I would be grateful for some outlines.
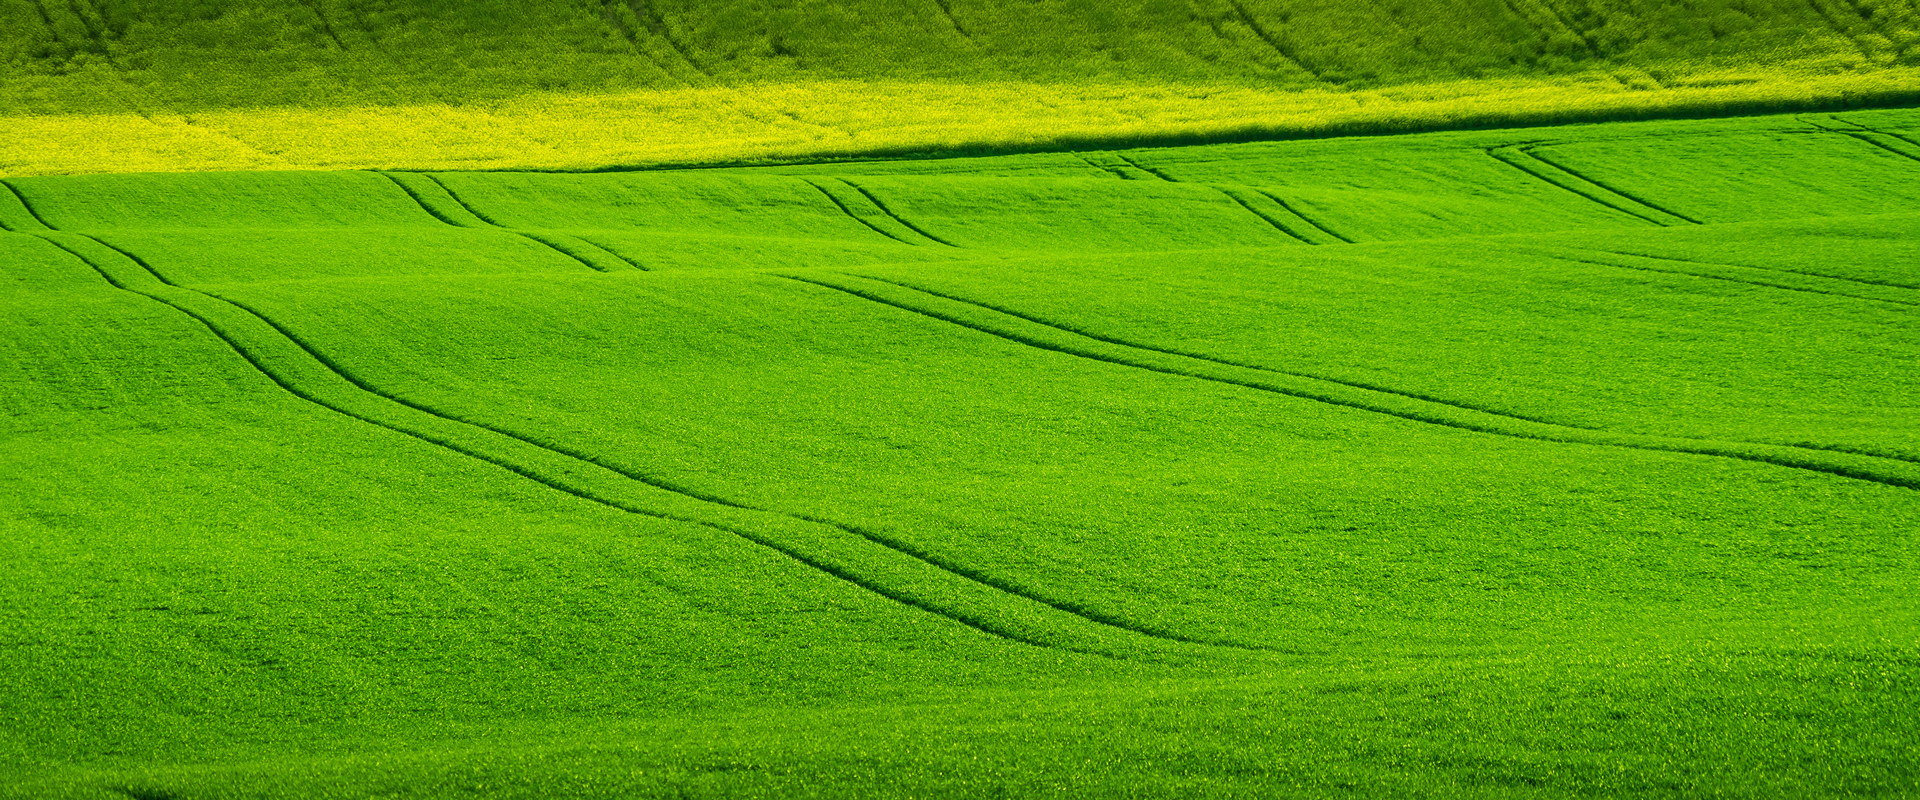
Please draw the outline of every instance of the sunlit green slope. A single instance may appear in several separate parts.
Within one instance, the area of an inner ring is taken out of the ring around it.
[[[1877,112],[852,164],[594,174],[360,171],[8,178],[0,197],[0,614],[0,793],[23,797],[978,796],[988,795],[1897,796],[1915,783],[1920,494],[1920,114]]]
[[[846,0],[794,3],[641,0],[552,3],[329,0],[246,2],[4,0],[0,11],[0,174],[302,168],[589,168],[620,164],[715,163],[948,150],[1071,149],[1073,142],[1225,141],[1344,131],[1397,131],[1912,104],[1920,99],[1920,15],[1907,0],[1690,0],[1434,0],[1336,3],[1313,0],[1180,0],[981,2],[974,0]]]
[[[1332,3],[1303,0],[1080,1],[872,0],[790,3],[645,0],[570,2],[351,0],[244,2],[10,0],[0,7],[0,60],[8,64],[7,96],[35,111],[118,110],[121,98],[97,90],[115,86],[149,94],[176,110],[363,100],[399,102],[480,100],[539,90],[594,90],[804,80],[1113,81],[1364,87],[1461,78],[1506,77],[1637,68],[1645,80],[1680,79],[1701,68],[1814,61],[1837,69],[1917,63],[1920,27],[1913,6],[1900,0],[1846,0],[1670,3],[1647,0],[1436,0]]]

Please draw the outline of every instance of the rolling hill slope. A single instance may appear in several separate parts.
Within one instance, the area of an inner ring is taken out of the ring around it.
[[[8,0],[0,8],[0,116],[16,134],[0,145],[0,174],[260,168],[593,168],[616,164],[709,163],[980,148],[1067,148],[1091,140],[1128,144],[1607,119],[1912,104],[1920,60],[1920,15],[1907,0],[1845,0],[1663,3],[1640,0],[1499,0],[1337,3],[1284,0],[954,2],[947,0],[770,3],[397,1],[237,2]]]
[[[1138,795],[1319,796],[1899,795],[1915,782],[1915,533],[1920,530],[1919,114],[1881,111],[942,159],[609,173],[335,171],[18,177],[0,183],[0,497],[0,608],[5,610],[0,792],[23,797]]]

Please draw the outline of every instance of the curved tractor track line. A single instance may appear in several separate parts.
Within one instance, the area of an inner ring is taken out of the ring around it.
[[[47,30],[55,43],[63,46],[66,44],[56,25],[46,7],[44,0],[30,0]]]
[[[1888,137],[1911,145],[1920,146],[1920,144],[1906,137],[1881,131],[1835,116],[1828,116],[1833,121],[1854,126],[1852,129],[1831,128],[1811,120],[1804,120],[1822,131],[1840,134],[1909,160],[1920,161],[1920,156],[1873,138],[1868,134]]]
[[[1218,191],[1247,211],[1282,233],[1304,244],[1312,245],[1316,243],[1270,216],[1257,210],[1243,198],[1233,191],[1219,187],[1214,187]]]
[[[1287,61],[1320,83],[1330,83],[1322,72],[1306,63],[1294,48],[1282,44],[1280,39],[1274,35],[1255,19],[1240,0],[1230,0],[1229,5],[1232,16],[1240,22],[1252,32],[1273,51]]]
[[[1327,383],[1391,395],[1526,422],[1589,430],[1599,430],[1536,417],[1492,409],[1461,402],[1369,384],[1305,373],[1284,370],[1185,351],[1143,344],[1087,331],[1081,328],[1056,322],[1000,306],[973,300],[894,280],[862,275],[849,276],[887,284],[1016,318],[1090,339],[1122,347],[1207,362],[1223,366]]]
[[[1920,490],[1920,472],[1906,462],[1833,450],[1816,450],[1794,446],[1619,433],[1513,418],[1394,394],[1286,374],[1241,367],[1106,342],[1051,324],[1008,315],[968,301],[958,301],[914,290],[904,298],[898,290],[906,287],[839,273],[828,273],[852,286],[808,276],[781,276],[1039,349],[1109,364],[1230,385],[1444,427],[1520,439],[1727,458],[1803,470],[1910,490]]]
[[[472,219],[484,224],[513,234],[546,247],[577,262],[593,271],[607,273],[615,270],[565,244],[566,239],[573,239],[608,254],[621,263],[636,270],[647,271],[643,267],[616,253],[587,241],[554,232],[536,234],[504,226],[467,203],[435,176],[429,173],[417,173],[439,189]],[[454,227],[473,228],[478,226],[459,220],[453,211],[432,201],[416,187],[409,185],[394,174],[382,171],[375,171],[399,188],[423,210],[441,222]]]
[[[597,241],[584,235],[576,234],[570,234],[571,238],[580,241],[607,253],[637,271],[652,271],[652,269],[605,244],[601,241]]]
[[[1539,148],[1554,146],[1559,143],[1542,143],[1520,147],[1518,151],[1530,158],[1611,194],[1664,215],[1696,225],[1706,224],[1701,220],[1681,213],[1624,190],[1616,188],[1539,153]]]
[[[924,229],[904,218],[890,208],[869,190],[844,178],[836,178],[842,183],[852,188],[864,197],[883,213],[890,217],[912,231],[934,242],[950,247],[959,248],[960,246],[930,233]]]
[[[1268,191],[1256,188],[1251,190],[1277,204],[1289,214],[1299,219],[1325,235],[1349,244],[1356,243],[1353,239],[1334,231],[1317,221],[1306,216],[1284,200]],[[1242,199],[1223,188],[1209,184],[1195,184],[1208,186],[1227,195],[1248,210],[1289,235],[1309,244],[1324,244],[1309,239],[1248,206]],[[1109,155],[1141,171],[1167,182],[1176,183],[1187,183],[1158,168],[1149,167],[1126,155],[1116,152]]]
[[[869,229],[894,241],[911,246],[922,246],[917,243],[908,240],[892,233],[874,224],[868,220],[856,214],[838,197],[818,182],[802,178],[802,182],[813,188],[828,199],[835,207],[845,215]]]
[[[1633,209],[1630,205],[1608,200],[1604,188],[1569,173],[1559,180],[1543,169],[1555,166],[1535,156],[1529,148],[1541,143],[1531,142],[1482,148],[1488,156],[1541,182],[1562,190],[1609,209],[1657,226],[1669,227],[1673,224],[1653,215]]]
[[[1550,251],[1535,251],[1536,255],[1589,265],[1682,276],[1819,295],[1909,306],[1920,306],[1920,301],[1901,300],[1861,295],[1762,281],[1676,269],[1670,269],[1577,257],[1572,255]],[[1642,256],[1626,256],[1641,258],[1649,258]],[[1606,253],[1611,251],[1590,251]]]
[[[1855,284],[1867,287],[1878,287],[1911,290],[1920,290],[1920,284],[1912,284],[1835,275],[1810,271],[1723,262],[1705,261],[1671,256],[1653,255],[1628,251],[1604,250],[1593,249],[1594,252],[1602,252],[1613,255],[1714,267],[1733,268],[1796,275]]]
[[[0,178],[0,186],[4,186],[33,220],[46,230],[56,230],[41,215],[31,202],[15,185],[8,181]]]
[[[822,519],[757,507],[702,493],[602,463],[598,459],[496,426],[467,420],[380,390],[368,383],[274,320],[235,300],[174,284],[134,254],[89,234],[67,234],[85,237],[141,269],[131,280],[49,234],[41,237],[90,266],[114,287],[156,300],[199,321],[269,380],[295,396],[351,418],[483,461],[561,492],[627,513],[696,525],[729,533],[881,596],[1006,640],[1110,658],[1135,657],[1078,628],[1081,623],[1173,644],[1264,651],[1271,648],[1186,636],[1138,625],[1066,602],[1049,600],[1019,586],[954,565],[871,531]],[[264,327],[311,364],[305,379],[290,376],[296,369],[277,368],[259,348],[198,304],[209,300],[247,315],[241,319]],[[656,510],[618,496],[619,484],[642,486],[701,508],[745,512],[745,524],[719,523],[698,514]],[[766,527],[812,526],[789,535],[819,540],[830,549],[869,548],[838,557],[822,556],[753,529],[755,521]],[[996,620],[1008,614],[1004,608],[971,608],[954,594],[972,594],[976,600],[1016,599],[1033,605],[1013,613],[1029,616],[1056,612],[1080,621],[1054,620]],[[386,405],[384,414],[354,408],[354,398],[331,397],[302,384],[316,379],[337,381],[365,400]],[[900,573],[904,567],[919,590],[903,589],[866,573]],[[872,566],[872,544],[910,560]],[[821,538],[819,527],[858,537],[837,542]],[[498,438],[482,446],[468,441],[477,430]],[[1039,635],[1021,628],[1043,627]]]
[[[1294,206],[1278,196],[1263,189],[1255,189],[1256,192],[1274,202],[1290,214],[1300,219],[1326,235],[1345,243],[1350,244],[1356,243],[1356,240],[1335,231],[1318,221],[1298,211]]]
[[[949,0],[932,0],[935,5],[947,23],[964,39],[971,43],[975,43],[972,34],[964,28],[953,14]]]

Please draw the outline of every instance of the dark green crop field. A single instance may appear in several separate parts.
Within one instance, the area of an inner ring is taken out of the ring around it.
[[[749,797],[1706,797],[1913,796],[1920,777],[1920,111],[1892,110],[1035,154],[599,173],[340,171],[10,177],[0,185],[0,797],[30,798]]]

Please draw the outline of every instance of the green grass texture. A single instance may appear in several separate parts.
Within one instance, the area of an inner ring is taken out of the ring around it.
[[[1920,103],[1920,13],[1911,0],[1026,0],[709,0],[0,0],[0,176],[179,171],[350,169],[593,169],[614,166],[764,165],[835,158],[1045,152],[1581,123],[1909,107]]]
[[[1701,68],[1803,62],[1840,70],[1920,64],[1920,14],[1908,0],[1448,0],[1328,2],[1321,0],[1033,0],[1011,3],[976,0],[846,0],[770,3],[759,0],[586,0],[562,2],[384,0],[8,0],[0,5],[0,95],[39,113],[116,110],[143,93],[174,111],[341,102],[476,102],[534,91],[581,91],[825,80],[1223,83],[1269,87],[1366,87],[1456,79],[1621,71],[1642,82],[1684,81]]]
[[[22,798],[767,797],[1648,797],[1911,796],[1920,767],[1920,112],[1874,111],[997,156],[594,173],[339,171],[10,177],[0,184],[0,797]]]

